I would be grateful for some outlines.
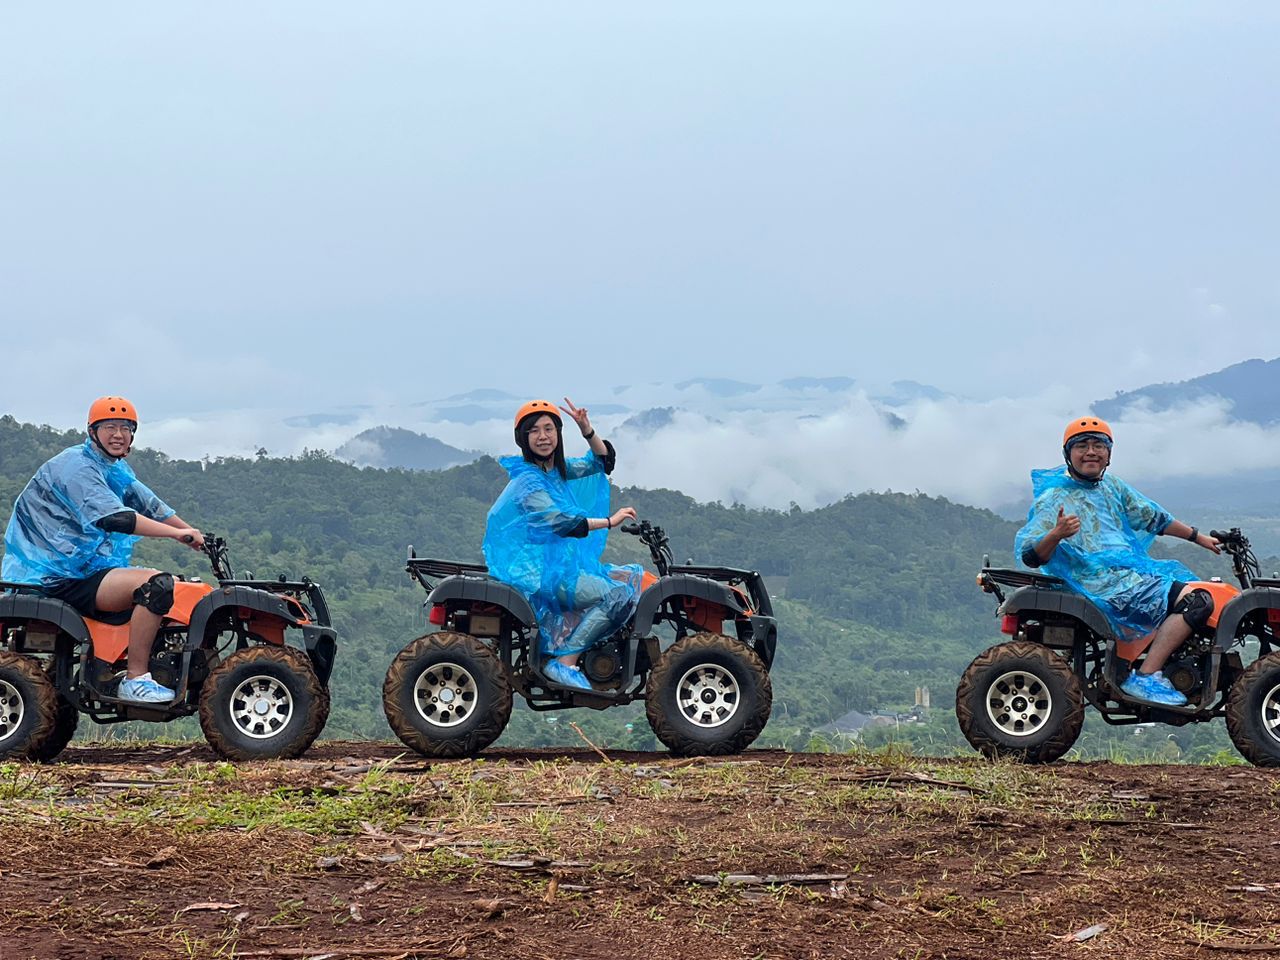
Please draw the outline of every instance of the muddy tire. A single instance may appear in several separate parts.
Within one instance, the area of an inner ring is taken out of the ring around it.
[[[294,648],[261,644],[236,651],[212,669],[201,690],[199,716],[205,738],[218,755],[233,760],[288,758],[300,756],[314,741],[326,723],[330,705],[329,694],[316,675],[306,654]]]
[[[57,694],[39,662],[29,657],[8,652],[0,652],[0,758],[12,757],[25,759],[34,755],[44,746],[54,728],[57,711]]]
[[[52,762],[66,748],[73,738],[78,726],[79,712],[76,707],[59,694],[57,700],[54,722],[48,737],[40,747],[32,751],[31,758],[40,762]]]
[[[972,746],[989,758],[1006,758],[1028,763],[1046,763],[1058,759],[1072,747],[1079,735],[1084,721],[1084,699],[1081,684],[1066,660],[1035,642],[1016,641],[995,645],[978,656],[965,671],[956,690],[956,713],[961,731]]]
[[[460,633],[440,632],[417,638],[407,645],[393,661],[384,680],[383,704],[388,723],[398,738],[410,748],[427,757],[450,758],[473,756],[495,741],[501,734],[510,719],[513,693],[505,668],[492,648],[476,638]]]
[[[1280,767],[1280,652],[1273,652],[1254,661],[1234,683],[1228,696],[1225,716],[1229,734],[1238,751],[1253,764],[1263,767]]]
[[[722,634],[700,633],[679,640],[660,656],[648,679],[646,691],[646,716],[657,738],[676,755],[687,756],[734,754],[744,749],[756,739],[769,719],[772,702],[771,677],[760,658],[742,643]]]

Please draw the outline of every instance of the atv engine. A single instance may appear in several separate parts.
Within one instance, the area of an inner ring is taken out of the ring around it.
[[[581,664],[587,677],[595,683],[607,685],[620,679],[622,668],[621,648],[618,642],[614,640],[595,646],[584,652],[581,659]]]
[[[1188,657],[1180,659],[1168,661],[1163,668],[1164,675],[1177,690],[1186,696],[1198,691],[1201,683],[1201,677],[1200,664],[1196,658]]]

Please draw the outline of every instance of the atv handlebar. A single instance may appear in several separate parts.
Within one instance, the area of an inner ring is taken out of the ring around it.
[[[1233,571],[1242,588],[1247,589],[1251,586],[1254,579],[1260,576],[1260,565],[1251,548],[1250,542],[1240,529],[1234,527],[1227,531],[1211,530],[1208,535],[1218,541],[1223,549],[1232,559]]]
[[[653,562],[660,576],[666,576],[673,562],[673,555],[669,546],[669,540],[662,528],[651,524],[648,520],[638,522],[632,521],[624,522],[618,529],[624,533],[638,537],[649,548]]]
[[[215,578],[220,581],[235,579],[229,560],[228,546],[225,539],[208,532],[203,532],[204,541],[203,550],[209,560]]]

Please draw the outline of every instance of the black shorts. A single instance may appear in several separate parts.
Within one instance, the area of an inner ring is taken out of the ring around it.
[[[1166,616],[1172,615],[1173,610],[1180,594],[1187,584],[1177,580],[1173,581],[1168,595]]]
[[[49,596],[67,603],[83,615],[92,617],[97,611],[96,598],[101,581],[111,570],[101,570],[84,579],[76,580],[60,580],[55,585],[43,587],[44,592]]]

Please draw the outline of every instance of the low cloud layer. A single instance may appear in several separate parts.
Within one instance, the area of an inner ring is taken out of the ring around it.
[[[916,491],[996,509],[1024,499],[1029,491],[1029,470],[1059,463],[1063,424],[1087,407],[1063,390],[1026,398],[921,400],[889,410],[863,393],[851,393],[813,414],[801,408],[759,411],[722,409],[713,414],[676,408],[668,424],[649,434],[626,427],[624,414],[594,417],[597,428],[616,442],[620,456],[614,479],[619,485],[677,489],[701,501],[741,502],[750,506],[785,508],[793,502],[808,510],[863,491]],[[1204,402],[1170,412],[1131,408],[1117,423],[1113,471],[1136,483],[1190,476],[1229,476],[1245,471],[1280,467],[1280,429],[1232,421],[1224,403]],[[358,422],[302,428],[287,426],[284,416],[255,411],[225,413],[206,419],[170,420],[148,425],[139,441],[181,458],[253,454],[261,447],[273,455],[293,455],[305,449],[333,450],[364,428],[381,424],[406,427],[459,447],[499,455],[513,451],[510,420],[496,418],[475,423],[423,422],[420,412],[399,408],[361,410]],[[569,454],[582,453],[583,442],[570,435]]]

